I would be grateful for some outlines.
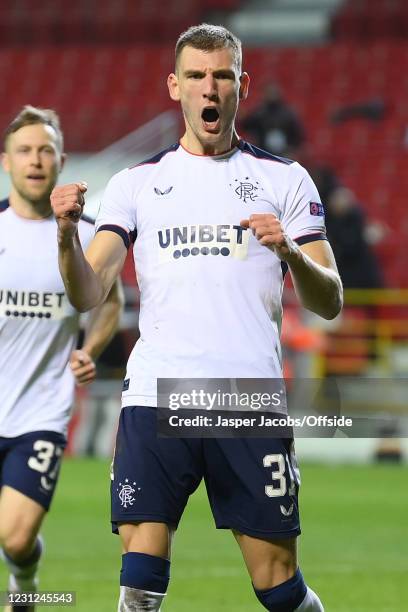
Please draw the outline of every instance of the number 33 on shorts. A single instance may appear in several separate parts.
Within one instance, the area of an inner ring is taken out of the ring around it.
[[[46,491],[50,491],[54,488],[58,474],[63,453],[63,447],[60,446],[50,441],[38,439],[33,443],[33,449],[36,454],[29,457],[27,466],[43,475],[40,477],[41,485]]]
[[[28,458],[28,467],[44,475],[41,478],[41,484],[48,492],[54,487],[60,466],[62,454],[64,449],[50,441],[46,440],[36,440],[33,445],[33,449],[37,454]]]
[[[66,444],[66,438],[62,433],[51,431],[35,431],[11,438],[0,438],[1,476],[1,486],[8,486],[20,492],[35,501],[48,510],[52,499],[58,477],[60,464]]]
[[[266,468],[273,468],[271,473],[273,484],[265,485],[265,494],[269,497],[278,497],[285,496],[287,492],[291,496],[295,495],[296,491],[296,486],[299,487],[300,483],[300,478],[295,456],[292,443],[289,454],[271,454],[263,456],[263,466]]]

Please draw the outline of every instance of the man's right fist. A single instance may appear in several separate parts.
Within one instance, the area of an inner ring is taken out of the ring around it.
[[[87,185],[84,181],[55,187],[52,192],[50,197],[52,209],[60,230],[65,233],[76,230],[77,224],[82,214],[83,207],[85,202],[84,198],[84,194],[87,190]]]

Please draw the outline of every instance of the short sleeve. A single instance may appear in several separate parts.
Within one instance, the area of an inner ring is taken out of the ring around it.
[[[110,180],[103,195],[100,208],[96,220],[96,232],[104,230],[115,232],[122,237],[122,238],[127,249],[135,239],[136,235],[136,210],[134,205],[128,177],[129,170],[125,169],[113,176]]]
[[[80,220],[79,227],[79,232],[80,240],[84,250],[87,249],[95,234],[95,225],[93,220],[85,215],[83,215]]]
[[[316,240],[322,240],[326,239],[326,234],[324,212],[324,208],[315,184],[306,170],[296,162],[291,165],[289,176],[289,187],[287,193],[283,215],[281,219],[285,232],[299,244],[303,244]]]

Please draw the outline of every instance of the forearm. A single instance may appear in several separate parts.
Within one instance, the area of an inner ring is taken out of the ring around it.
[[[86,328],[84,341],[82,349],[88,353],[95,361],[106,347],[118,329],[124,302],[122,287],[118,282],[113,287],[105,302],[98,306],[90,313]]]
[[[77,232],[72,236],[64,236],[59,230],[58,234],[59,266],[61,275],[64,282],[67,295],[72,305],[80,312],[84,312],[89,310],[100,304],[104,296],[102,284],[91,266],[86,259]]]
[[[326,319],[332,319],[340,313],[343,303],[343,290],[341,281],[337,272],[316,262],[309,256],[298,248],[290,257],[287,262],[290,270],[297,296],[302,306]]]

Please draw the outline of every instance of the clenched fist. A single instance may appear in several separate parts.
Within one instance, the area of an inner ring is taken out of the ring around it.
[[[75,350],[71,353],[70,360],[70,368],[73,373],[78,386],[83,386],[92,382],[96,376],[96,367],[93,360],[85,350]]]
[[[87,185],[84,181],[55,187],[51,194],[51,204],[60,232],[64,235],[71,235],[76,232],[78,222],[82,214],[84,203],[84,194],[87,190]]]
[[[253,234],[259,241],[263,245],[273,250],[278,257],[283,261],[287,261],[296,256],[299,251],[299,247],[285,232],[278,218],[273,213],[264,213],[260,214],[253,214],[247,219],[241,221],[240,225],[245,228],[252,230]]]

